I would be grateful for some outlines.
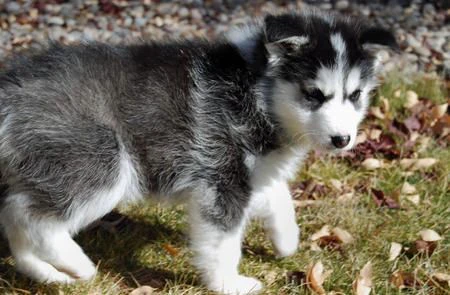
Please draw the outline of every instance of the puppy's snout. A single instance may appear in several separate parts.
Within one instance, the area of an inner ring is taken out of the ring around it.
[[[350,136],[346,135],[344,136],[338,135],[340,136],[331,136],[331,141],[333,145],[337,148],[343,148],[347,146],[350,141]]]

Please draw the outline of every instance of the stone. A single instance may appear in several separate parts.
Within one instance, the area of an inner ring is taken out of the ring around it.
[[[48,24],[62,26],[65,22],[63,18],[58,16],[55,16],[48,18],[47,22]]]
[[[346,0],[340,0],[336,2],[335,7],[336,9],[340,10],[344,10],[348,8],[349,8],[349,2]]]
[[[21,5],[14,1],[6,1],[6,3],[5,8],[6,12],[13,14],[17,14],[21,12]]]

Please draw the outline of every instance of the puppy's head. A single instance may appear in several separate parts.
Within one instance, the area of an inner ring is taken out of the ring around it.
[[[395,39],[391,33],[381,29],[363,27],[354,20],[337,18],[330,15],[313,14],[305,15],[289,15],[267,16],[264,21],[264,31],[266,55],[268,60],[268,75],[273,84],[271,98],[272,108],[278,121],[294,140],[310,143],[313,147],[329,150],[348,150],[354,145],[357,134],[358,125],[363,118],[369,103],[369,93],[376,85],[376,73],[379,62],[372,50],[377,46],[397,47]]]

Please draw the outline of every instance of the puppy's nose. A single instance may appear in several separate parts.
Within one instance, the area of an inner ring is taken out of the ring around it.
[[[331,136],[331,140],[333,145],[337,148],[343,148],[348,145],[348,144],[350,141],[350,136],[346,135],[344,136]]]

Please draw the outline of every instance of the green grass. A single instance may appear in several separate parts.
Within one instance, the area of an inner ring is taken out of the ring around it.
[[[418,157],[432,157],[440,160],[435,166],[423,171],[417,171],[407,177],[396,162],[392,162],[385,168],[370,172],[337,157],[326,156],[321,158],[311,157],[307,160],[296,181],[311,179],[327,186],[330,191],[329,195],[321,198],[323,202],[316,206],[299,209],[297,216],[302,229],[301,248],[294,256],[283,259],[276,259],[269,241],[264,234],[258,222],[252,223],[248,230],[243,247],[244,256],[240,267],[243,273],[260,278],[265,284],[266,288],[263,294],[309,294],[308,290],[301,286],[286,283],[286,272],[291,271],[304,271],[313,262],[322,261],[326,269],[333,270],[324,283],[325,290],[351,294],[351,285],[366,262],[371,261],[374,268],[374,285],[372,294],[450,294],[448,289],[429,286],[400,291],[389,283],[390,275],[397,270],[416,272],[422,280],[426,281],[426,276],[435,271],[450,273],[450,194],[449,190],[450,148],[439,146],[433,139],[427,148],[419,153]],[[139,285],[150,285],[158,287],[161,294],[211,294],[201,286],[198,275],[188,262],[192,255],[189,250],[185,214],[182,206],[167,208],[150,204],[121,210],[127,217],[114,234],[99,227],[81,233],[76,239],[94,261],[98,263],[99,274],[94,281],[67,286],[36,284],[13,270],[14,261],[10,256],[5,240],[0,239],[0,294],[127,294]],[[377,96],[381,95],[389,99],[394,117],[402,118],[408,113],[403,108],[405,90],[411,89],[437,103],[444,103],[448,97],[441,80],[418,77],[407,83],[395,76],[388,76],[380,88]],[[417,233],[424,228],[433,229],[443,237],[431,257],[418,256],[409,258],[403,255],[392,262],[388,261],[390,242],[407,243],[418,239]],[[415,185],[421,197],[420,205],[415,205],[407,200],[400,199],[402,210],[391,210],[377,207],[367,191],[355,189],[363,185],[379,189],[390,195],[399,189],[406,180]],[[342,227],[353,235],[355,242],[344,246],[342,251],[332,251],[325,249],[320,252],[311,251],[308,238],[325,224]],[[336,200],[341,193],[331,187],[330,182],[332,178],[341,180],[346,189],[354,189],[354,197],[350,202],[343,203]],[[167,245],[177,250],[177,256],[168,252]],[[395,90],[401,90],[401,97],[394,97]],[[380,103],[376,98],[374,104]]]

